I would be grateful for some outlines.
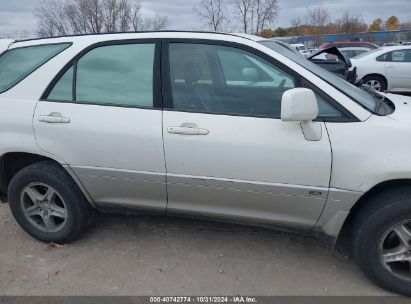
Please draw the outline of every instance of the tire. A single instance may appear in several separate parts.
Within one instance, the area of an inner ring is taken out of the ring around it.
[[[353,225],[353,249],[355,258],[364,272],[375,282],[380,286],[392,292],[409,296],[411,296],[411,238],[400,238],[396,231],[401,227],[405,227],[401,232],[405,235],[411,236],[411,187],[400,187],[380,193],[369,200],[365,208],[361,209],[354,220]],[[391,251],[401,252],[401,261],[391,261],[383,254],[387,254]],[[404,246],[405,242],[408,242],[408,247]]]
[[[371,75],[363,78],[363,83],[366,84],[367,84],[376,90],[376,91],[383,92],[387,90],[387,84],[386,80],[382,77],[377,75]]]
[[[17,173],[11,180],[8,190],[8,195],[10,208],[15,219],[22,228],[31,236],[40,241],[48,243],[53,242],[60,244],[66,244],[72,242],[79,236],[86,226],[91,216],[93,210],[81,191],[68,173],[58,165],[51,161],[45,161],[30,165]]]

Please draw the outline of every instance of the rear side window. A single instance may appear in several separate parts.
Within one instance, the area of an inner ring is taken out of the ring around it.
[[[52,100],[60,100],[58,101],[72,100],[73,98],[73,86],[74,70],[73,66],[66,71],[57,83],[50,94],[48,98]]]
[[[38,68],[47,62],[55,56],[70,46],[69,42],[64,44],[42,45],[12,49],[5,52],[0,56],[0,93],[7,91],[28,76]]]
[[[394,62],[411,62],[411,50],[399,50],[391,53],[391,61]]]
[[[57,82],[51,91],[47,98],[48,100],[63,101],[75,101],[81,103],[114,105],[140,107],[153,107],[154,60],[155,56],[155,43],[150,44],[124,44],[104,46],[98,47],[88,52],[74,64],[76,69],[72,67],[67,70]]]
[[[389,54],[387,53],[382,55],[381,55],[375,59],[378,60],[376,61],[383,62],[388,61]]]

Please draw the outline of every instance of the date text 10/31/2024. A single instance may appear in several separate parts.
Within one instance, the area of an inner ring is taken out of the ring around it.
[[[208,297],[200,296],[198,297],[150,297],[150,303],[258,303],[257,299],[253,297],[233,296],[235,297]]]

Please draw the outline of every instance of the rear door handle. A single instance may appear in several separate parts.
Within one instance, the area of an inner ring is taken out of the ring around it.
[[[396,67],[392,65],[391,65],[387,65],[386,68],[390,68],[391,69]]]
[[[209,130],[193,127],[183,126],[179,126],[181,127],[168,127],[168,133],[172,134],[185,135],[207,135],[209,134]]]
[[[63,117],[62,114],[58,113],[52,113],[48,115],[41,115],[38,120],[41,122],[53,124],[65,124],[70,123],[70,118],[68,117]]]

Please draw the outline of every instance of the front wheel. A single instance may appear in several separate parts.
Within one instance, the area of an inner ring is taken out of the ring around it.
[[[411,189],[406,187],[394,189],[375,196],[366,206],[369,208],[363,208],[360,213],[356,218],[354,224],[354,253],[357,260],[362,268],[369,277],[382,287],[394,292],[405,295],[411,296]]]
[[[13,216],[22,228],[29,234],[40,241],[47,242],[53,242],[63,244],[73,241],[82,231],[85,227],[91,214],[91,207],[78,187],[65,170],[52,162],[47,161],[31,165],[23,169],[14,176],[10,183],[8,193],[9,203]]]

